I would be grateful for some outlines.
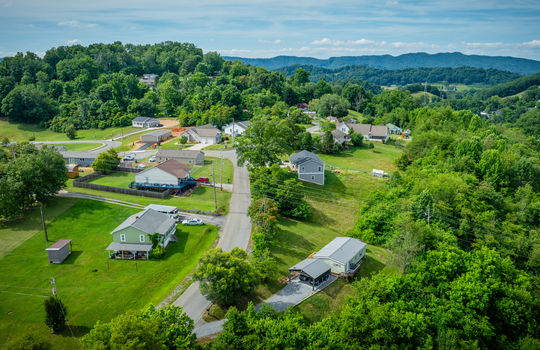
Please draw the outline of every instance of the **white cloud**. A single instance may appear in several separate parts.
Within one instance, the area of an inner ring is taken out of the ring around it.
[[[332,45],[333,43],[334,42],[330,39],[328,38],[324,38],[320,40],[316,40],[312,42],[311,43],[311,44],[316,45]]]
[[[64,43],[67,45],[72,45],[81,44],[81,40],[77,39],[71,39],[73,40],[68,40]]]
[[[74,20],[70,20],[68,21],[61,21],[57,23],[57,26],[71,27],[76,28],[89,28],[97,26],[97,24],[93,23],[81,23],[80,21]]]
[[[274,40],[275,45],[276,44],[279,44],[283,41],[279,39],[275,39],[277,40]]]
[[[523,46],[532,47],[540,47],[540,40],[530,40],[532,41],[522,43]]]

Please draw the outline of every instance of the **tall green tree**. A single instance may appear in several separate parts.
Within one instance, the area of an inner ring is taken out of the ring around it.
[[[110,149],[105,152],[100,153],[97,157],[92,164],[92,168],[96,171],[104,171],[105,173],[109,171],[117,168],[120,162],[120,158],[119,158],[117,153],[114,149]]]
[[[46,299],[44,304],[46,316],[45,320],[45,324],[50,328],[53,333],[63,330],[65,328],[66,324],[67,309],[60,299],[55,296],[52,296]]]

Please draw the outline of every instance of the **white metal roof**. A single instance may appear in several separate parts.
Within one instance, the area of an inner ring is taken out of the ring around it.
[[[314,259],[328,258],[337,262],[344,264],[348,263],[355,255],[367,246],[367,244],[357,239],[349,237],[337,237],[329,243],[316,253],[313,257]]]
[[[145,210],[151,209],[159,212],[164,213],[176,212],[177,210],[177,208],[173,206],[162,205],[156,204],[151,204],[147,206],[146,205]]]
[[[154,233],[158,233],[164,235],[168,232],[171,227],[177,223],[166,214],[161,213],[152,209],[147,209],[147,210],[140,212],[129,217],[122,223],[114,229],[111,233],[112,234],[127,227],[134,227],[148,234],[153,235]]]
[[[147,252],[151,250],[152,250],[152,244],[141,244],[125,243],[113,242],[105,249],[108,250],[114,250],[135,251],[143,251]]]
[[[318,278],[325,273],[331,270],[330,266],[321,260],[313,259],[306,259],[289,268],[290,271],[302,271],[310,277],[314,279]]]

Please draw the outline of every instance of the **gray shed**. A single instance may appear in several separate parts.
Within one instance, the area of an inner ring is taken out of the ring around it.
[[[71,239],[65,240],[59,240],[45,250],[48,252],[49,263],[54,263],[59,264],[63,262],[70,254],[72,252]]]
[[[159,130],[155,130],[145,134],[141,136],[141,140],[142,142],[151,143],[158,143],[167,139],[171,137],[173,135],[172,134],[171,130],[165,129],[161,129]]]

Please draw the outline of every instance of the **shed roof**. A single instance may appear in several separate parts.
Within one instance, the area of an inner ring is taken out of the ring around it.
[[[158,121],[158,120],[154,118],[148,117],[139,116],[139,117],[134,118],[133,121],[138,122],[143,122]]]
[[[152,248],[152,244],[141,244],[125,243],[113,242],[105,249],[108,250],[114,250],[135,251],[143,251],[148,252],[153,249]]]
[[[69,239],[65,239],[63,240],[59,240],[52,245],[45,249],[48,250],[59,250],[70,243],[73,240]]]
[[[69,172],[73,172],[75,168],[79,167],[78,166],[77,164],[66,164],[66,170]]]
[[[158,130],[154,130],[143,135],[141,136],[155,136],[170,135],[172,134],[170,130],[166,129],[160,129]]]
[[[324,165],[324,163],[317,155],[312,152],[305,150],[302,151],[297,153],[290,156],[289,159],[292,164],[297,165],[301,164],[309,160],[312,160],[322,165]]]
[[[171,218],[166,214],[161,213],[152,209],[146,209],[146,210],[135,214],[129,217],[122,223],[114,229],[111,233],[112,234],[121,230],[128,227],[133,227],[138,229],[148,234],[152,235],[155,233],[166,234],[172,226],[176,224],[175,220]]]
[[[172,206],[163,205],[155,204],[151,204],[145,207],[145,210],[150,209],[160,212],[174,212],[178,210],[176,207]]]
[[[196,150],[171,149],[159,149],[156,155],[156,156],[160,157],[177,158],[183,158],[194,159],[196,158],[201,154],[205,155],[202,151]]]
[[[290,271],[300,271],[304,273],[310,277],[316,279],[322,275],[330,271],[331,267],[327,264],[321,260],[313,259],[308,259],[304,260],[289,268]]]
[[[337,237],[325,246],[312,257],[316,259],[324,258],[328,258],[338,262],[344,264],[348,263],[357,253],[367,246],[367,244],[357,239],[349,237]]]

